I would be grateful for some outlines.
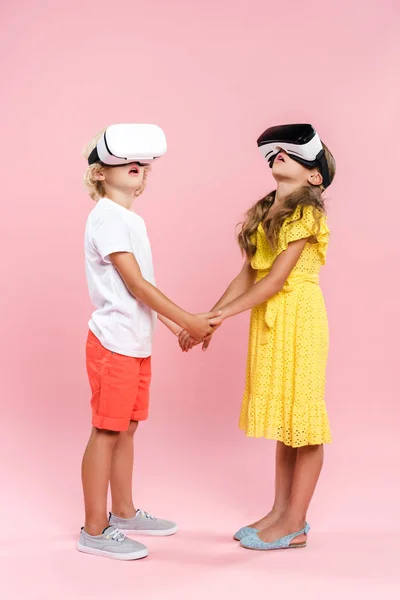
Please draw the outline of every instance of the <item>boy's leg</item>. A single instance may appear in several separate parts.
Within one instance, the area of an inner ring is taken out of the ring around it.
[[[126,537],[114,526],[110,526],[107,516],[107,495],[113,451],[118,441],[120,433],[107,430],[93,429],[82,463],[82,478],[85,502],[86,521],[84,527],[81,531],[77,548],[80,552],[120,560],[134,560],[143,558],[148,555],[148,549],[142,544]]]
[[[112,498],[112,512],[110,520],[110,524],[122,530],[133,531],[140,533],[160,536],[171,535],[177,532],[177,526],[174,522],[156,518],[141,510],[136,511],[132,498],[133,445],[133,439],[139,421],[147,420],[149,404],[149,390],[151,378],[151,358],[140,359],[140,364],[137,390],[130,418],[131,420],[128,430],[121,433],[113,452],[110,477]]]
[[[128,429],[131,417],[133,403],[136,396],[139,377],[138,360],[115,353],[104,348],[98,339],[90,332],[88,336],[86,357],[88,375],[92,393],[91,401],[93,430],[82,463],[82,478],[84,493],[86,518],[84,527],[81,532],[78,547],[79,551],[121,560],[133,560],[147,556],[148,551],[145,546],[124,536],[114,524],[110,525],[107,515],[107,494],[112,470],[113,454],[122,433]]]
[[[93,428],[82,462],[82,478],[85,506],[85,521],[84,530],[89,534],[93,536],[100,535],[109,524],[107,516],[107,495],[110,478],[111,467],[113,451],[119,439],[119,433],[110,431]]]
[[[89,533],[94,530],[102,532],[108,523],[106,502],[108,487],[111,477],[114,450],[118,443],[120,436],[124,435],[129,425],[139,383],[140,367],[140,359],[123,356],[104,348],[92,332],[89,331],[86,348],[86,362],[88,375],[92,393],[91,401],[93,430],[84,457],[82,465],[82,479],[83,483],[86,509],[86,519],[85,530]],[[131,485],[133,456],[132,451],[128,451],[129,485]],[[124,447],[125,453],[129,446],[125,442]],[[118,452],[119,457],[124,453]]]
[[[129,519],[135,516],[136,512],[132,498],[132,480],[134,456],[133,441],[134,435],[137,429],[139,422],[147,419],[149,408],[149,394],[151,378],[151,357],[143,359],[136,359],[135,363],[136,371],[136,388],[132,390],[132,402],[130,416],[130,423],[127,431],[121,432],[118,442],[114,449],[111,467],[111,476],[112,514],[125,519]]]
[[[128,430],[120,433],[119,438],[113,450],[110,479],[112,499],[112,513],[123,518],[131,518],[135,516],[136,512],[132,497],[132,479],[134,456],[134,450],[133,439],[138,425],[138,421],[131,421]]]

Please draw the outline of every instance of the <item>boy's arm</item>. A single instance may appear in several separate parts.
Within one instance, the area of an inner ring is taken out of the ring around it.
[[[215,311],[208,313],[197,315],[193,315],[182,309],[174,303],[159,290],[143,278],[140,268],[133,254],[129,252],[116,252],[110,254],[109,258],[113,265],[117,270],[130,293],[157,313],[186,329],[196,340],[202,339],[208,334],[212,332],[212,328],[209,323],[210,318],[217,318],[221,311]]]

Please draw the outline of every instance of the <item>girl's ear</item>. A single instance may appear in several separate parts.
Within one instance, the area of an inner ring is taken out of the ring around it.
[[[310,184],[314,186],[318,186],[322,185],[323,181],[322,174],[318,171],[314,171],[309,174],[309,175],[307,179]]]

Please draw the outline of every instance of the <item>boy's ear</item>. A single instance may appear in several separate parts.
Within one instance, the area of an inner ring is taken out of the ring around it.
[[[98,181],[103,181],[105,180],[104,169],[99,165],[96,169],[93,175],[94,179]]]

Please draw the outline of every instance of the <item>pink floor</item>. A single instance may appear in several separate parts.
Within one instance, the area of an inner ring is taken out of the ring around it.
[[[237,523],[218,514],[210,514],[208,519],[203,518],[197,528],[183,520],[181,533],[171,538],[165,539],[145,538],[150,550],[150,556],[144,560],[124,563],[80,554],[75,549],[76,531],[68,527],[57,529],[52,523],[30,535],[22,531],[3,537],[1,548],[2,591],[1,598],[35,600],[130,598],[176,600],[231,598],[271,598],[271,594],[302,599],[396,599],[400,598],[399,559],[398,541],[396,536],[380,535],[376,530],[363,534],[315,533],[311,535],[306,549],[267,553],[246,551],[231,540],[231,533]]]
[[[86,441],[87,428],[78,424],[66,434],[62,429],[31,427],[5,429],[0,439],[0,455],[3,459],[0,501],[1,520],[0,600],[109,600],[113,599],[168,600],[213,600],[229,598],[274,600],[278,598],[317,600],[400,599],[400,557],[397,512],[398,485],[396,476],[398,451],[388,443],[380,445],[379,460],[366,462],[368,446],[361,453],[348,441],[326,448],[326,464],[308,515],[311,530],[307,548],[266,553],[245,550],[231,538],[235,530],[264,514],[273,501],[274,445],[261,440],[248,440],[233,429],[231,444],[208,438],[199,451],[202,430],[190,435],[174,429],[173,421],[167,428],[156,412],[154,420],[138,432],[134,486],[134,496],[137,506],[163,518],[175,520],[180,528],[179,534],[168,538],[140,537],[149,546],[150,556],[143,560],[126,563],[82,554],[75,549],[83,516],[82,492],[80,482],[80,461]]]

